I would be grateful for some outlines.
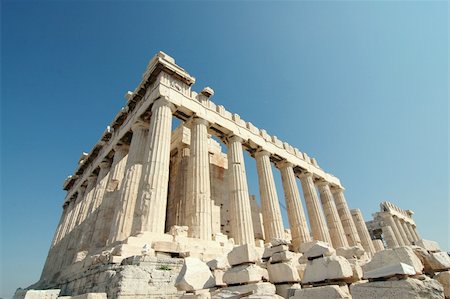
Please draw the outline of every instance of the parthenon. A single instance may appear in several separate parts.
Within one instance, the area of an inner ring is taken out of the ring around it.
[[[108,276],[122,266],[151,263],[153,272],[168,267],[167,282],[186,279],[190,258],[206,263],[227,255],[231,268],[224,275],[225,285],[246,284],[226,277],[227,273],[237,268],[232,261],[235,250],[259,253],[262,257],[242,262],[260,268],[260,259],[267,263],[268,277],[260,276],[261,283],[277,284],[277,296],[273,290],[272,299],[286,291],[278,291],[279,284],[307,282],[307,278],[298,276],[305,271],[305,266],[298,266],[292,279],[278,281],[273,279],[272,263],[277,246],[306,264],[318,257],[307,254],[315,246],[332,251],[320,257],[334,256],[334,250],[347,258],[347,252],[361,252],[355,254],[362,264],[384,251],[414,245],[420,240],[411,211],[405,211],[388,202],[383,202],[373,222],[366,223],[359,209],[350,209],[345,198],[344,188],[338,178],[322,169],[316,159],[285,142],[211,101],[214,91],[207,86],[198,93],[191,90],[196,79],[175,63],[175,59],[160,51],[149,63],[137,88],[126,93],[127,104],[118,113],[89,153],[82,153],[74,173],[66,179],[63,186],[67,193],[63,205],[63,211],[40,279],[35,288],[61,290],[61,294],[73,296],[93,292],[107,293],[109,298],[175,298],[181,296],[188,298],[211,298],[202,291],[181,287],[163,288],[152,280],[152,291],[142,291],[144,287],[136,287],[131,291],[123,287],[127,278],[126,274]],[[259,192],[259,198],[249,193],[244,152],[256,160]],[[289,227],[284,227],[272,166],[280,172]],[[120,280],[121,287],[111,288],[113,276]],[[202,290],[221,286],[217,281],[214,286],[203,285]],[[180,125],[173,129],[174,118],[180,120]],[[300,298],[294,289],[289,298]],[[222,268],[209,266],[214,273]]]

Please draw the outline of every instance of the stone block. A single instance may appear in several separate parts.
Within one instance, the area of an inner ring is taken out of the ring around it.
[[[211,270],[220,269],[225,270],[229,268],[230,268],[230,264],[229,264],[227,256],[221,256],[207,262],[207,264],[210,268]]]
[[[223,280],[226,284],[230,285],[248,283],[252,283],[261,281],[263,277],[266,270],[254,264],[242,264],[244,265],[239,265],[231,268],[227,270],[223,276]]]
[[[176,253],[185,252],[187,251],[186,246],[186,245],[176,242],[161,241],[157,241],[153,243],[153,248],[155,252],[172,253]]]
[[[17,290],[13,297],[13,299],[54,299],[58,298],[60,291],[60,289],[39,290],[24,290],[21,289]]]
[[[236,286],[227,287],[217,291],[213,294],[212,298],[216,299],[217,298],[239,298],[239,295],[248,294],[259,296],[266,296],[275,295],[276,289],[274,285],[268,282],[257,282],[259,283],[254,283]]]
[[[262,257],[264,259],[270,258],[274,253],[287,251],[289,250],[289,246],[287,245],[280,245],[276,246],[270,247],[265,247],[264,250]]]
[[[293,299],[348,299],[352,298],[348,292],[344,289],[336,285],[330,285],[326,286],[322,286],[318,287],[306,288],[295,290],[295,295],[288,298]]]
[[[290,240],[286,239],[278,238],[274,238],[270,241],[270,245],[271,243],[272,247],[275,247],[281,245],[289,245],[291,244]]]
[[[223,276],[225,272],[225,271],[220,269],[216,269],[212,271],[216,286],[226,286],[226,284],[223,280]]]
[[[450,271],[445,271],[437,274],[434,278],[435,279],[443,286],[444,292],[446,298],[450,298]]]
[[[364,255],[365,251],[361,246],[354,246],[350,247],[341,247],[336,249],[336,255],[345,257],[347,259],[357,258],[358,259],[362,257]]]
[[[331,256],[329,257],[318,258],[308,262],[305,269],[304,276],[302,282],[305,283],[310,283],[326,281],[330,280],[337,281],[350,281],[353,276],[352,268],[350,264],[344,257],[338,256]]]
[[[170,228],[169,234],[173,236],[177,236],[188,237],[188,226],[179,226],[175,225]]]
[[[352,269],[353,275],[351,279],[351,282],[356,282],[362,280],[363,276],[363,271],[361,266],[359,260],[355,259],[348,259]]]
[[[289,298],[295,294],[295,290],[300,289],[301,289],[301,285],[298,283],[285,283],[283,284],[278,284],[274,287],[276,287],[276,294],[284,298]]]
[[[191,291],[214,287],[215,285],[215,281],[209,268],[205,263],[198,259],[193,257],[185,258],[183,266],[176,280],[175,286],[178,290],[183,291]]]
[[[429,240],[421,239],[422,240],[414,241],[414,244],[423,248],[429,252],[437,252],[441,251],[439,244],[437,242]]]
[[[363,266],[362,266],[364,273],[388,266],[388,265],[395,264],[403,263],[412,266],[415,270],[417,274],[421,274],[423,269],[422,263],[410,247],[397,247],[399,248],[389,249],[377,252],[372,258],[372,260]]]
[[[350,290],[353,299],[362,299],[385,298],[408,299],[444,299],[443,289],[441,285],[435,280],[425,277],[425,280],[410,278],[399,280],[378,281],[365,283],[352,284]]]
[[[300,281],[300,277],[297,270],[293,265],[292,263],[288,262],[284,262],[282,263],[268,264],[267,267],[270,282],[275,283],[279,283],[296,282]]]
[[[191,293],[186,293],[181,296],[180,299],[210,299],[211,297],[210,291],[206,289],[207,290],[198,290]]]
[[[324,256],[330,256],[336,253],[335,249],[331,247],[328,243],[320,241],[316,241],[308,243],[314,243],[310,245],[306,243],[300,245],[300,251],[304,254],[303,256],[307,259],[311,259],[318,258]],[[307,250],[304,249],[307,248]]]
[[[283,251],[281,252],[277,252],[272,255],[270,259],[270,263],[275,263],[291,261],[293,258],[294,257],[294,253],[289,251]]]
[[[257,251],[255,247],[249,244],[243,244],[245,245],[238,246],[234,248],[233,249],[228,255],[228,261],[231,266],[247,263],[255,263],[259,261],[260,261],[260,255],[258,251]]]
[[[425,257],[425,264],[426,268],[429,268],[434,271],[444,271],[450,269],[450,256],[445,252],[434,252]]]
[[[409,276],[413,276],[416,274],[415,269],[411,266],[403,263],[399,263],[397,264],[390,264],[386,266],[369,271],[365,271],[363,276],[365,280],[366,279],[388,278],[399,275],[404,276],[404,275]]]
[[[84,294],[75,296],[72,296],[71,299],[107,299],[107,294],[105,293],[88,293]]]

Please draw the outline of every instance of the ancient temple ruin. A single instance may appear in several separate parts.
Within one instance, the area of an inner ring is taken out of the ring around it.
[[[359,209],[349,209],[340,180],[320,167],[314,158],[218,105],[210,100],[214,93],[208,86],[198,93],[191,89],[196,80],[167,55],[160,51],[149,63],[140,83],[134,91],[126,93],[127,103],[118,113],[89,153],[82,153],[75,172],[64,181],[64,188],[67,192],[61,217],[39,282],[31,287],[37,289],[59,289],[62,295],[73,296],[88,293],[103,293],[110,298],[215,298],[212,292],[228,287],[227,291],[259,297],[255,294],[296,298],[300,285],[313,286],[312,294],[325,286],[315,287],[321,280],[340,282],[326,290],[350,297],[349,284],[363,280],[361,266],[384,249],[414,244],[419,238],[411,213],[399,209],[389,203],[383,203],[381,212],[367,226]],[[244,151],[256,160],[259,188],[259,201],[248,191]],[[290,229],[284,227],[272,166],[280,171]],[[318,258],[343,268],[339,277],[325,277],[329,271],[312,262]],[[206,277],[199,290],[189,280],[189,269],[208,269],[193,276]],[[257,279],[241,278],[249,273],[257,273]],[[182,122],[177,128],[172,128],[174,117]],[[314,266],[323,276],[311,275]],[[235,288],[243,284],[245,291]],[[305,199],[303,206],[300,191]],[[302,190],[297,187],[298,179]]]

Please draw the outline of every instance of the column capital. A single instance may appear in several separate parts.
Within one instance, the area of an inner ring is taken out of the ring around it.
[[[99,167],[102,169],[103,168],[109,168],[111,165],[111,161],[107,160],[104,160],[99,163]]]
[[[270,152],[269,152],[266,150],[262,149],[258,149],[255,153],[255,157],[268,156],[270,157]]]
[[[137,120],[136,122],[131,125],[131,130],[134,132],[141,129],[148,129],[150,124],[142,120]]]
[[[297,176],[300,178],[302,178],[313,177],[313,173],[308,171],[303,171]]]
[[[294,165],[294,164],[286,160],[282,160],[282,161],[275,163],[277,167],[277,168],[282,169],[289,167],[293,167]]]
[[[129,145],[124,143],[119,143],[113,146],[114,153],[115,152],[117,152],[123,150],[129,150]]]
[[[227,137],[228,141],[231,142],[239,142],[241,143],[245,140],[239,136],[233,134],[228,136]]]
[[[330,184],[328,181],[322,180],[318,180],[316,183],[317,186],[320,187],[326,187],[328,186],[329,188]]]
[[[173,114],[176,110],[176,106],[166,97],[162,96],[154,101],[151,110],[152,112],[157,109],[164,106],[168,106],[171,110],[171,111]]]
[[[202,124],[206,126],[209,126],[209,121],[205,119],[200,117],[194,116],[192,119],[192,123],[195,124]]]

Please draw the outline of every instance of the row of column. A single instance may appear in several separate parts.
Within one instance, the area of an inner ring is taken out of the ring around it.
[[[394,248],[394,247],[410,245],[415,241],[420,239],[415,226],[409,222],[403,220],[395,215],[386,212],[382,214],[383,219],[383,223],[382,230],[385,242],[389,248]]]
[[[55,244],[88,218],[87,225],[79,232],[81,241],[77,248],[78,251],[101,247],[124,239],[131,235],[146,232],[164,233],[169,175],[170,147],[172,124],[172,116],[175,107],[165,98],[161,98],[153,103],[150,123],[139,121],[132,126],[133,134],[130,146],[116,149],[112,163],[102,162],[98,175],[89,178],[85,189],[80,187],[77,198],[66,206],[55,238]],[[318,182],[319,199],[312,173],[304,173],[299,176],[304,194],[306,206],[308,212],[313,239],[325,241],[336,247],[354,246],[361,243],[367,251],[374,253],[373,246],[364,224],[364,229],[359,229],[363,220],[350,214],[342,189],[331,190],[328,182]],[[212,236],[211,219],[211,196],[209,172],[208,135],[208,121],[195,117],[188,124],[191,129],[191,142],[188,168],[185,222],[190,228],[189,233],[191,237],[210,240]],[[237,244],[254,243],[254,235],[241,137],[230,136],[227,142],[228,148],[230,207],[232,218],[231,228],[233,237]],[[259,150],[255,154],[266,240],[285,237],[282,219],[271,164],[269,151]],[[292,164],[285,162],[277,163],[281,174],[293,244],[297,246],[311,239],[301,201]],[[107,186],[120,192],[108,191],[104,195]]]

